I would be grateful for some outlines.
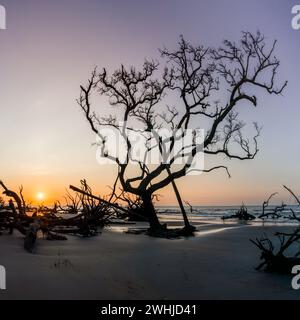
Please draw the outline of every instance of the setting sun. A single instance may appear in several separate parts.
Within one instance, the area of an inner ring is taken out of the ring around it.
[[[36,195],[37,200],[41,201],[45,199],[45,194],[42,192],[38,192]]]

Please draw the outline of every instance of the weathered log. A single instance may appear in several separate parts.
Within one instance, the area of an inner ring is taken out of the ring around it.
[[[250,214],[247,211],[247,209],[243,204],[240,209],[235,214],[228,216],[223,216],[222,218],[223,220],[232,219],[245,220],[245,221],[257,219],[256,218],[254,215]]]
[[[268,272],[275,272],[279,273],[290,274],[293,266],[300,264],[300,259],[299,257],[300,251],[293,256],[289,257],[285,255],[285,252],[289,247],[300,239],[300,228],[298,228],[292,233],[277,233],[274,235],[278,237],[280,244],[280,248],[276,251],[273,242],[267,237],[260,239],[256,238],[255,240],[251,239],[250,240],[253,244],[261,250],[261,255],[260,259],[263,261],[256,268],[257,271],[263,269]]]

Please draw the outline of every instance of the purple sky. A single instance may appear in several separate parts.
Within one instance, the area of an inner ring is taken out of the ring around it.
[[[8,0],[0,0],[7,10],[7,30],[0,32],[1,59],[0,64],[0,95],[1,99],[0,130],[1,143],[0,178],[13,186],[23,184],[31,197],[40,190],[48,194],[51,199],[61,193],[69,183],[78,184],[78,180],[85,177],[102,193],[113,180],[115,168],[96,165],[95,150],[91,145],[94,139],[75,101],[79,93],[79,85],[85,82],[94,66],[105,66],[112,70],[122,63],[140,65],[145,57],[158,57],[157,47],[174,47],[181,33],[194,44],[218,46],[224,38],[237,40],[242,30],[255,31],[259,29],[269,40],[278,39],[277,57],[281,60],[280,79],[290,81],[282,97],[261,95],[257,109],[249,108],[242,110],[243,119],[250,123],[255,120],[264,126],[260,146],[260,153],[254,161],[248,162],[230,161],[231,180],[222,172],[182,179],[178,184],[186,200],[194,204],[237,204],[243,201],[247,204],[259,203],[274,191],[282,191],[279,199],[291,199],[282,190],[282,184],[287,184],[300,194],[299,164],[300,160],[299,130],[300,111],[298,103],[300,96],[300,32],[291,28],[291,7],[298,1],[276,0],[247,1],[243,0],[189,0],[185,1],[169,0],[160,1],[124,0],[103,1],[99,0]],[[166,189],[162,203],[174,204],[174,195]]]

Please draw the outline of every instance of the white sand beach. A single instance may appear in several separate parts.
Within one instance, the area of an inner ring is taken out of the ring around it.
[[[300,291],[293,290],[291,286],[291,277],[257,271],[253,268],[259,263],[259,251],[248,240],[264,233],[271,235],[276,231],[292,231],[292,227],[273,226],[269,227],[244,225],[214,224],[198,224],[199,234],[195,238],[172,240],[154,238],[144,235],[135,235],[105,230],[102,235],[85,239],[69,236],[67,241],[48,241],[39,239],[36,254],[28,254],[22,247],[22,236],[18,234],[11,236],[3,234],[0,238],[0,263],[7,269],[7,290],[0,291],[0,299],[300,299]]]

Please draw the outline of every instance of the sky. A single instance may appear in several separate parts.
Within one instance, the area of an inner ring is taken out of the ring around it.
[[[50,202],[60,198],[69,184],[79,185],[79,179],[86,178],[97,193],[105,194],[109,192],[108,186],[113,183],[116,172],[115,166],[101,166],[96,162],[95,138],[76,103],[80,85],[85,83],[94,67],[98,66],[113,70],[122,63],[126,65],[141,65],[145,58],[159,58],[158,49],[164,46],[174,48],[181,34],[192,43],[208,46],[219,46],[224,38],[238,40],[242,30],[255,32],[258,28],[269,41],[278,40],[276,54],[281,62],[279,78],[290,82],[282,97],[259,95],[258,108],[243,110],[243,119],[248,123],[256,121],[263,126],[259,155],[254,160],[247,162],[229,161],[229,168],[232,176],[229,180],[223,171],[180,179],[178,186],[184,199],[195,205],[259,204],[276,190],[280,192],[278,200],[292,201],[290,197],[283,191],[282,184],[290,186],[296,193],[300,193],[299,165],[300,161],[300,128],[299,89],[300,67],[300,30],[293,30],[291,26],[291,8],[300,1],[278,0],[185,0],[154,0],[150,1],[138,0],[50,0],[0,0],[7,12],[7,30],[0,30],[1,57],[0,62],[0,177],[11,189],[23,184],[26,197],[34,201],[39,191],[45,194],[45,201]],[[160,192],[162,205],[176,204],[174,195],[170,187]]]

